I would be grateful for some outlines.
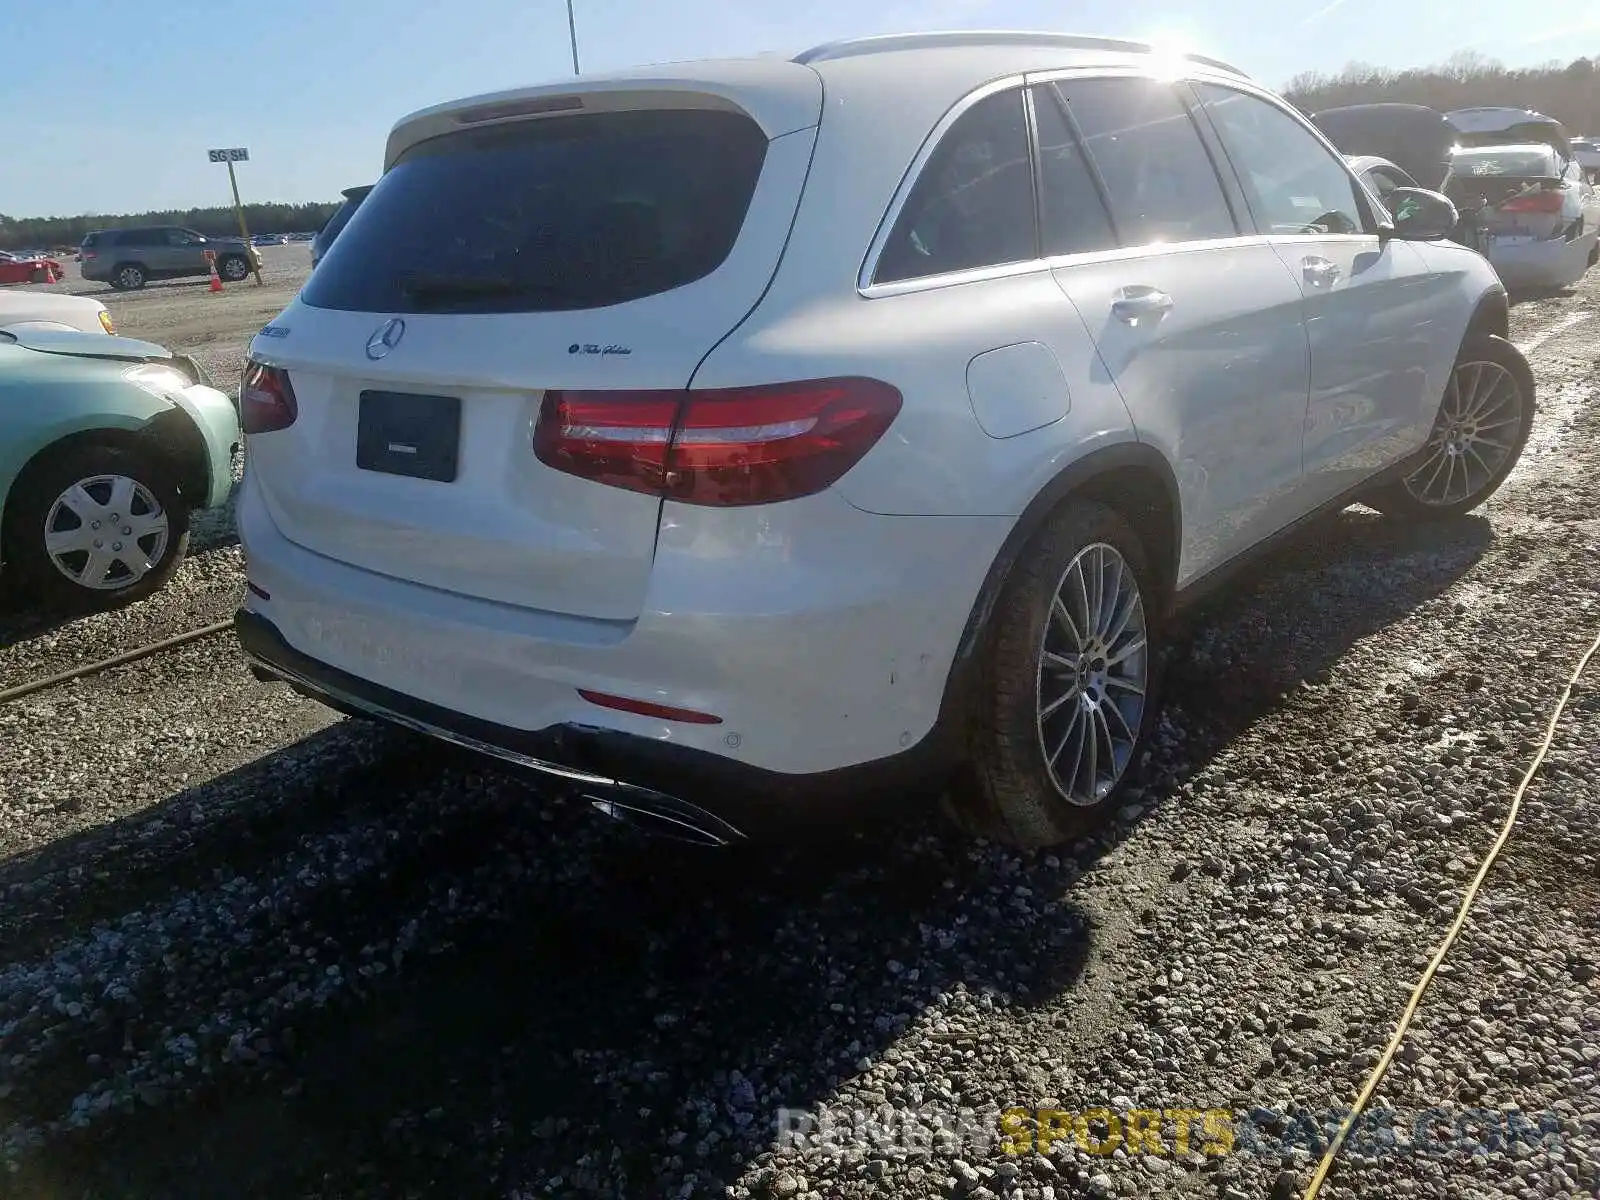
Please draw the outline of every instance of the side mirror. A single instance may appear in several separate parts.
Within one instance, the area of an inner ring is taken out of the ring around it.
[[[1447,237],[1457,225],[1460,216],[1453,202],[1440,192],[1419,188],[1399,187],[1392,190],[1384,200],[1394,220],[1389,235],[1404,240],[1437,240]]]

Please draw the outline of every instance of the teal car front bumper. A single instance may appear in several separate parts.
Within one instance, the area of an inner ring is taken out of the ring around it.
[[[234,483],[233,466],[235,454],[242,443],[238,414],[233,402],[225,393],[204,384],[197,384],[169,393],[167,397],[190,417],[205,444],[209,466],[207,494],[203,503],[196,502],[196,507],[213,508],[227,502]]]

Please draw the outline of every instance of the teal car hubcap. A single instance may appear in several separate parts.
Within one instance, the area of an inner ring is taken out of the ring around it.
[[[166,553],[170,532],[168,516],[151,491],[137,480],[121,475],[100,475],[80,480],[58,496],[46,515],[44,534],[46,551],[55,568],[74,583],[96,591],[119,591],[138,583],[160,563]]]

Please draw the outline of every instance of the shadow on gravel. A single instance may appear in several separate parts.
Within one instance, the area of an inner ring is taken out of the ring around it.
[[[1413,614],[1465,576],[1493,543],[1492,528],[1486,519],[1473,515],[1431,524],[1404,524],[1358,507],[1328,518],[1185,617],[1175,634],[1165,682],[1167,716],[1186,736],[1180,759],[1155,785],[1171,788],[1190,776],[1262,716],[1275,709],[1302,683],[1325,683],[1332,668],[1355,643]],[[1374,686],[1373,704],[1385,702]]]
[[[0,582],[0,652],[65,628],[79,618],[78,614],[44,613],[30,600]],[[237,546],[239,541],[232,517],[232,498],[227,507],[197,515],[186,558],[196,559]],[[165,592],[158,592],[150,599],[159,604]],[[132,650],[136,646],[128,645],[122,649]]]
[[[1073,897],[1075,881],[1131,829],[1125,824],[1063,856],[1013,856],[946,834],[925,797],[822,848],[771,847],[716,853],[639,840],[628,831],[598,831],[581,815],[499,775],[483,805],[464,807],[398,867],[337,897],[363,937],[429,905],[466,906],[472,912],[378,984],[298,1020],[294,1038],[252,1074],[230,1067],[187,1104],[132,1111],[96,1133],[55,1141],[14,1185],[22,1196],[502,1196],[521,1184],[547,1195],[666,1197],[663,1179],[699,1175],[693,1195],[716,1195],[773,1141],[776,1107],[825,1104],[864,1058],[879,1059],[947,993],[963,990],[979,1005],[1025,1007],[1060,997],[1078,983],[1094,931]],[[1158,752],[1142,802],[1158,804],[1304,680],[1319,680],[1356,641],[1409,615],[1468,572],[1490,543],[1488,523],[1475,519],[1408,529],[1355,510],[1331,521],[1194,616],[1172,667],[1168,710],[1176,744]],[[140,871],[134,859],[99,858],[102,874],[73,904],[123,910]],[[228,832],[192,839],[161,883],[197,882],[227,854]],[[959,1038],[937,1054],[952,1088],[966,1088]],[[408,754],[375,756],[377,781],[417,770]],[[244,788],[269,786],[271,759],[237,773]],[[34,860],[58,868],[74,851],[55,846]],[[0,885],[38,867],[15,862],[0,872]],[[348,780],[325,796],[330,809],[347,803]]]
[[[74,618],[65,615],[47,614],[33,610],[17,595],[0,584],[0,650],[5,650],[65,627]]]
[[[342,722],[326,728],[276,754],[255,761],[122,818],[0,860],[0,964],[43,952],[59,937],[116,918],[155,900],[249,871],[323,828],[347,824],[361,814],[378,814],[442,767],[443,754],[403,733],[360,722]]]
[[[991,994],[996,1006],[1053,997],[1074,986],[1090,943],[1087,922],[1063,896],[1078,870],[1053,858],[1026,862],[946,838],[923,802],[916,817],[888,813],[823,846],[767,846],[721,854],[645,840],[566,805],[554,805],[521,782],[496,775],[501,796],[439,823],[404,863],[333,898],[367,936],[445,894],[487,906],[363,995],[297,1018],[292,1051],[274,1060],[269,1080],[230,1069],[187,1105],[132,1111],[99,1132],[56,1140],[13,1185],[26,1196],[484,1195],[483,1160],[505,1151],[510,1182],[598,1154],[604,1171],[561,1194],[654,1196],[668,1156],[734,1173],[769,1142],[776,1104],[812,1105],[890,1046],[942,990]],[[254,830],[240,842],[245,813],[229,814],[227,828],[185,841],[168,870],[138,856],[150,822],[180,819],[182,796],[123,833],[117,853],[92,852],[94,883],[72,898],[73,914],[36,913],[21,923],[56,934],[129,907],[150,889],[178,889],[252,867],[266,844]],[[332,808],[357,789],[371,794],[402,773],[426,788],[400,734],[389,755],[322,801]],[[60,872],[86,851],[61,845],[0,872],[0,884],[42,871]],[[64,1107],[82,1082],[53,1081],[55,1096],[28,1098],[37,1115]],[[198,979],[195,987],[226,992],[226,981]],[[724,1132],[698,1152],[694,1144],[714,1127]],[[325,912],[314,929],[338,928],[338,917]],[[227,998],[188,997],[200,1011]],[[463,761],[446,754],[438,764],[449,773]],[[46,951],[48,935],[17,950]],[[283,1096],[283,1079],[297,1079],[297,1095]],[[270,760],[236,774],[273,771]],[[308,944],[293,928],[279,940]]]
[[[1508,304],[1512,308],[1531,303],[1551,300],[1572,298],[1577,292],[1577,285],[1568,285],[1561,287],[1532,287],[1513,290],[1508,293]]]

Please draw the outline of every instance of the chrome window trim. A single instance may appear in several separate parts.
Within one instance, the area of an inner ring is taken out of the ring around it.
[[[1211,238],[1185,242],[1153,243],[1033,259],[882,283],[872,282],[883,251],[924,168],[952,126],[978,102],[1008,89],[1021,89],[1063,78],[1144,78],[1174,84],[1191,81],[1216,82],[1219,75],[1203,72],[1171,78],[1146,66],[1086,66],[1032,71],[989,82],[959,99],[933,127],[901,180],[871,242],[857,278],[857,292],[864,299],[875,299],[1028,274],[1068,265],[1144,257],[1157,248],[1165,253],[1201,250],[1265,240],[1266,235],[1249,228],[1230,238]],[[1030,133],[1030,158],[1034,155],[1036,139]],[[1236,76],[1220,76],[1235,84]]]
[[[1136,260],[1158,253],[1165,255],[1195,253],[1224,249],[1267,245],[1282,239],[1277,236],[1248,231],[1233,237],[1202,239],[1179,242],[1157,242],[1057,255],[1029,261],[927,276],[893,283],[876,284],[860,291],[862,297],[869,300],[1004,278],[1018,277],[1073,267]],[[1306,240],[1327,240],[1322,236],[1288,235]],[[1334,236],[1375,239],[1376,234]]]

